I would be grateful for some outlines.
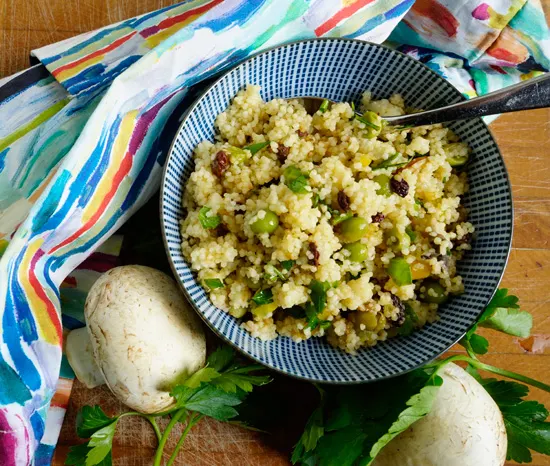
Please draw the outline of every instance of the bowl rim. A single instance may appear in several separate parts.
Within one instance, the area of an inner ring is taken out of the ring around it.
[[[212,324],[202,313],[183,284],[175,266],[168,244],[163,213],[164,195],[168,168],[174,153],[173,149],[180,134],[190,114],[213,88],[234,70],[259,56],[287,46],[311,42],[327,42],[332,41],[355,42],[385,49],[404,58],[422,66],[425,70],[451,86],[455,94],[463,101],[467,100],[460,91],[447,80],[423,63],[404,53],[384,45],[358,39],[334,37],[323,37],[290,41],[266,49],[251,55],[223,71],[215,80],[206,87],[181,116],[181,122],[170,145],[163,169],[160,188],[159,205],[159,219],[161,226],[162,237],[165,250],[171,270],[179,286],[193,309],[213,332],[225,342],[245,356],[257,362],[267,368],[285,376],[313,383],[320,383],[330,385],[357,385],[377,382],[401,376],[420,368],[440,357],[461,340],[466,333],[473,327],[498,290],[507,267],[511,251],[514,232],[514,220],[515,216],[512,187],[507,166],[492,131],[482,118],[472,118],[481,122],[487,131],[502,161],[510,198],[511,218],[510,238],[506,247],[507,252],[498,280],[490,297],[480,310],[472,323],[463,333],[444,349],[438,352],[430,359],[404,370],[400,370],[388,375],[367,380],[344,381],[340,380],[323,380],[289,372],[261,360],[248,352],[232,341]],[[343,351],[337,348],[333,349],[337,351]]]

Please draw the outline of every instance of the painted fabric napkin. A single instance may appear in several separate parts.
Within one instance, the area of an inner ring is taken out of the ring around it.
[[[0,431],[0,456],[6,465],[49,464],[62,420],[62,407],[49,408],[60,374],[63,325],[70,321],[61,319],[63,281],[158,189],[165,154],[161,133],[168,119],[187,94],[189,88],[254,53],[288,41],[319,37],[347,37],[388,43],[431,66],[469,97],[548,71],[550,58],[548,29],[538,0],[500,0],[455,2],[451,0],[243,0],[192,0],[91,32],[33,52],[51,74],[40,65],[20,75],[0,81],[0,255]],[[63,381],[62,390],[68,391],[71,383]]]

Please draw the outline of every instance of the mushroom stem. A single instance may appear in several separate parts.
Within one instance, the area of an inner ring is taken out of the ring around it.
[[[92,389],[105,383],[104,378],[95,361],[90,336],[86,327],[74,330],[67,335],[65,349],[66,354],[68,361],[78,380],[84,384],[87,388]]]

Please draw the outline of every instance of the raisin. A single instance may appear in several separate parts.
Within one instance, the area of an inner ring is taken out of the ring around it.
[[[253,139],[251,135],[246,135],[245,138],[246,143],[249,144],[253,141]]]
[[[213,162],[212,163],[211,167],[213,174],[220,178],[221,178],[223,174],[228,168],[230,163],[229,158],[227,153],[223,151],[218,151]]]
[[[381,223],[385,218],[384,214],[383,214],[379,212],[371,217],[372,221],[372,223]]]
[[[337,197],[338,205],[341,211],[346,212],[349,210],[351,204],[350,199],[345,192],[341,191],[339,191]]]
[[[226,225],[222,223],[215,228],[215,234],[217,237],[221,237],[226,235],[229,231]]]
[[[307,131],[297,130],[296,132],[300,138],[302,138],[308,136],[309,133]]]
[[[313,256],[313,258],[309,260],[309,263],[316,266],[320,264],[319,263],[320,254],[317,247],[315,243],[311,242],[309,244],[309,250]]]
[[[396,319],[394,322],[394,324],[400,327],[404,324],[406,317],[405,311],[405,307],[403,303],[396,295],[392,294],[391,295],[392,303],[398,310],[399,311]]]
[[[288,156],[290,149],[286,146],[282,144],[280,144],[278,145],[277,154],[279,161],[283,163],[286,159]]]
[[[400,181],[393,177],[392,177],[390,181],[390,186],[392,191],[399,195],[401,197],[406,197],[409,191],[409,187],[408,183],[404,180],[400,180]]]

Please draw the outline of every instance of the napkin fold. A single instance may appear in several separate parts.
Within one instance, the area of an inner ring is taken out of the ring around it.
[[[535,0],[454,1],[450,0],[247,0],[198,0],[185,2],[33,51],[42,64],[30,69],[27,82],[20,75],[0,81],[0,255],[0,431],[0,456],[6,465],[49,464],[64,410],[48,409],[57,387],[67,394],[71,384],[59,378],[62,356],[63,324],[68,325],[70,316],[61,321],[60,287],[65,278],[110,236],[157,190],[166,154],[161,135],[170,116],[195,85],[252,54],[288,41],[319,37],[345,37],[389,43],[434,68],[469,97],[548,71],[550,57],[548,30],[540,4]]]

